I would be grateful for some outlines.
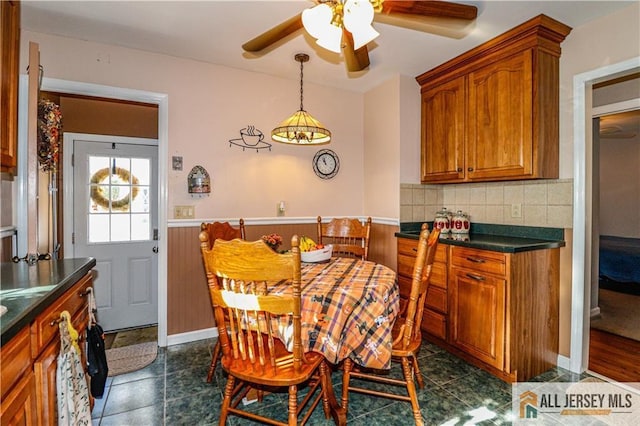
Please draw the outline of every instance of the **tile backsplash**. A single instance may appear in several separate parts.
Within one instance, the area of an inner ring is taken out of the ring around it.
[[[400,184],[400,222],[431,221],[442,207],[454,212],[461,210],[468,213],[472,222],[498,224],[566,228],[572,228],[573,216],[573,179],[557,180],[516,181],[437,185]],[[520,211],[520,217],[513,217],[512,208],[515,204]]]

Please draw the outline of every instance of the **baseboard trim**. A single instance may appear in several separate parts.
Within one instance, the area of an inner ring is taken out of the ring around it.
[[[571,371],[571,362],[570,358],[562,355],[558,355],[557,360],[557,366]],[[574,373],[582,373],[578,371]]]
[[[214,338],[218,336],[218,331],[217,327],[214,327],[206,329],[198,330],[184,333],[176,334],[167,336],[167,346],[169,346],[192,342],[195,341],[207,339]]]

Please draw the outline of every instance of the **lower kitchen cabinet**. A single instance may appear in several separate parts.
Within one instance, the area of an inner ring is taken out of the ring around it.
[[[452,264],[449,291],[450,307],[450,343],[487,364],[502,370],[504,366],[505,348],[506,287],[507,283],[504,275],[493,275],[486,272],[486,266],[492,262],[504,264],[505,255],[485,256],[494,252],[464,249],[452,247]],[[460,266],[464,262],[471,263],[470,267]]]
[[[525,381],[546,371],[556,365],[558,352],[559,268],[559,248],[548,248],[511,253],[448,244],[441,240],[432,272],[428,296],[425,305],[422,329],[427,339],[481,368],[508,382]],[[407,238],[398,238],[398,279],[402,301],[407,297],[411,282],[411,274],[418,240]]]
[[[0,425],[37,425],[36,390],[34,374],[31,368],[30,341],[29,328],[25,326],[13,339],[3,346],[0,355],[2,363],[0,386],[1,390],[0,405]]]
[[[62,311],[69,311],[72,324],[79,333],[79,347],[84,348],[84,337],[89,318],[88,313],[87,290],[92,284],[92,276],[89,272],[57,299],[1,348],[0,356],[2,360],[2,399],[0,405],[0,426],[11,425],[57,425],[57,401],[56,378],[57,360],[60,349],[58,322]],[[83,349],[81,355],[83,365],[86,365],[86,355]]]

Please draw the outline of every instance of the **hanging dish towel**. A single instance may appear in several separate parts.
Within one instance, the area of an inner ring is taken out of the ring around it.
[[[71,319],[68,311],[62,311],[59,326],[61,347],[57,362],[57,373],[56,382],[57,388],[58,422],[59,426],[69,426],[92,425],[88,389],[77,343],[78,334],[71,324]]]

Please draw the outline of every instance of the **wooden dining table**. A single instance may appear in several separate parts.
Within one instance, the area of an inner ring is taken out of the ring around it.
[[[362,367],[381,369],[389,369],[391,362],[392,338],[392,328],[399,311],[400,296],[395,272],[390,268],[374,262],[342,257],[335,257],[324,263],[302,263],[301,315],[303,347],[305,351],[315,351],[323,354],[329,363],[337,364],[348,356]],[[279,293],[291,291],[288,282],[280,282],[269,285],[269,293]],[[281,339],[289,345],[291,336],[287,336],[287,328],[283,323]]]

